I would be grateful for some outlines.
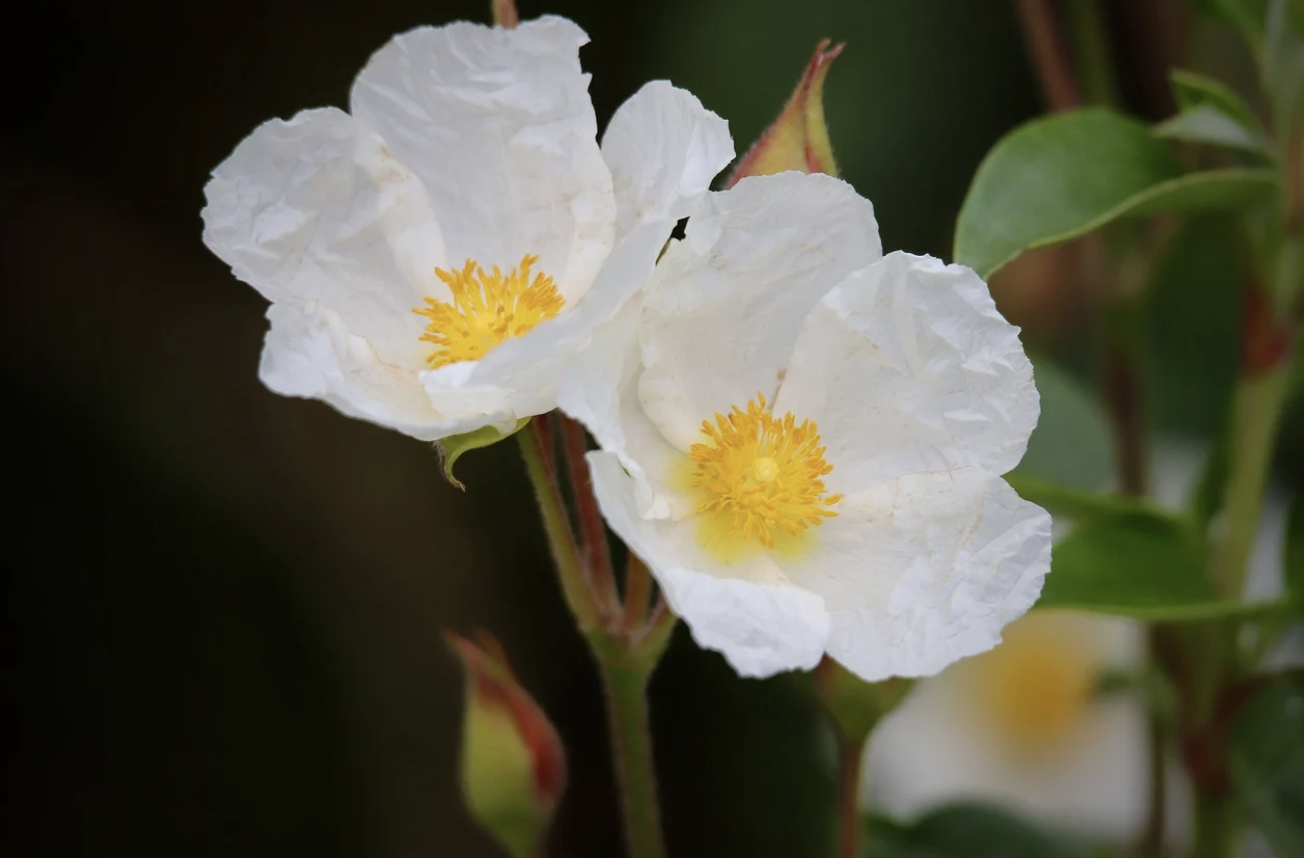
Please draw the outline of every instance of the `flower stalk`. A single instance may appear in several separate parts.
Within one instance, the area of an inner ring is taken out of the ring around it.
[[[664,858],[665,854],[652,749],[650,715],[647,700],[647,686],[656,662],[644,663],[637,659],[627,661],[599,656],[599,661],[618,784],[621,796],[629,858]]]
[[[620,796],[629,858],[665,858],[665,849],[660,820],[647,693],[649,681],[667,645],[677,619],[660,596],[650,614],[651,579],[646,567],[631,554],[623,604],[616,586],[605,528],[592,489],[585,455],[587,444],[582,427],[567,417],[536,417],[519,435],[527,470],[535,491],[563,594],[598,664],[604,692],[616,778]],[[557,440],[552,428],[559,427],[565,467],[579,523],[579,543],[565,504],[556,454]]]

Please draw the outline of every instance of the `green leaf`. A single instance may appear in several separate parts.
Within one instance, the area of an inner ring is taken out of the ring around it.
[[[492,445],[508,438],[520,431],[532,418],[523,418],[508,433],[503,433],[491,426],[486,426],[468,433],[447,437],[435,443],[439,453],[441,469],[446,480],[458,489],[465,490],[465,485],[454,476],[453,468],[459,458],[467,452]]]
[[[1007,811],[978,804],[954,804],[934,810],[910,825],[897,823],[880,816],[866,817],[862,855],[866,858],[1088,858],[1092,854],[1085,846],[1032,826]]]
[[[1284,551],[1284,577],[1288,591],[1293,597],[1298,607],[1304,608],[1304,495],[1297,495],[1292,502],[1288,515]]]
[[[1237,717],[1231,732],[1228,754],[1228,768],[1233,791],[1244,812],[1281,855],[1304,855],[1304,682],[1298,673],[1293,678],[1270,685],[1247,705]]]
[[[1227,475],[1231,459],[1231,426],[1229,420],[1216,438],[1212,449],[1206,459],[1197,482],[1191,493],[1188,505],[1194,524],[1200,531],[1204,532],[1223,504]]]
[[[1273,194],[1276,176],[1269,170],[1226,169],[1184,174],[1170,150],[1141,123],[1107,110],[1090,109],[1040,118],[1017,128],[996,144],[978,169],[958,218],[954,251],[955,261],[973,268],[984,278],[1024,251],[1065,241],[1093,231],[1118,218],[1245,205]]]
[[[1261,42],[1263,35],[1263,25],[1269,0],[1195,0],[1194,6],[1205,14],[1223,21],[1240,31],[1256,46]]]
[[[1207,103],[1186,110],[1154,127],[1153,132],[1157,137],[1235,148],[1257,153],[1267,153],[1267,144],[1263,137],[1252,131],[1220,109]]]
[[[1298,12],[1299,0],[1271,0],[1266,17],[1262,62],[1262,76],[1273,106],[1274,122],[1278,129],[1297,129],[1300,122],[1304,121],[1304,36],[1297,27],[1302,13]]]
[[[1202,106],[1210,106],[1225,114],[1244,127],[1256,131],[1260,129],[1260,123],[1253,110],[1236,92],[1218,80],[1186,70],[1171,71],[1170,80],[1178,105],[1183,111]]]
[[[1279,602],[1243,603],[1223,600],[1206,574],[1205,563],[1206,554],[1195,535],[1182,521],[1154,512],[1098,517],[1079,526],[1054,548],[1051,569],[1036,607],[1078,609],[1155,621],[1186,621],[1256,613],[1281,607]]]
[[[1021,463],[1011,476],[1097,492],[1108,483],[1114,470],[1113,447],[1109,426],[1096,396],[1075,377],[1053,362],[1034,359],[1034,374],[1041,401],[1041,414]]]
[[[1169,513],[1145,501],[1127,496],[1084,491],[1049,482],[1014,471],[1006,477],[1008,483],[1025,499],[1041,506],[1054,514],[1081,521],[1110,516],[1133,515],[1154,517],[1164,520],[1174,519]]]

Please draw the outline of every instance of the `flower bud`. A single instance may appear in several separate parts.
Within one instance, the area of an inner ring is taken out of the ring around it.
[[[465,668],[467,680],[461,767],[463,795],[472,816],[516,858],[536,855],[564,789],[566,777],[565,751],[551,722],[513,675],[498,643],[486,635],[481,635],[482,648],[448,631],[445,638]]]
[[[826,39],[820,42],[801,79],[777,120],[762,134],[736,166],[726,183],[726,187],[731,187],[744,177],[791,171],[827,174],[837,176],[838,172],[825,122],[822,93],[825,78],[832,60],[840,54],[845,45],[841,44],[829,49],[830,41]]]
[[[520,19],[515,0],[491,0],[491,10],[494,24],[507,29],[512,29],[519,25]]]

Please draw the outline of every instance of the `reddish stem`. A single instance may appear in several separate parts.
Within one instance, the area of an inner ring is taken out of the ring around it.
[[[1066,50],[1055,11],[1050,0],[1017,0],[1017,6],[1026,41],[1045,102],[1050,110],[1059,112],[1081,106],[1081,97],[1073,68]]]
[[[839,832],[838,858],[860,858],[862,826],[859,797],[862,775],[864,743],[840,736]]]
[[[558,412],[556,416],[560,426],[567,469],[579,523],[584,563],[600,609],[608,619],[618,618],[621,612],[605,525],[593,491],[590,471],[585,457],[588,447],[585,431],[579,423]]]

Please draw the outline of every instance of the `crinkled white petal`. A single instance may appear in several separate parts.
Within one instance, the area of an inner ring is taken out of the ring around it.
[[[601,151],[611,172],[617,207],[617,236],[625,236],[639,224],[668,219],[673,222],[690,214],[694,205],[709,188],[711,181],[735,156],[727,122],[704,107],[695,96],[664,81],[653,81],[646,84],[614,112],[602,139]]]
[[[635,502],[633,481],[624,471],[613,453],[598,452],[588,454],[595,493],[607,522],[651,570],[673,610],[686,622],[699,646],[721,652],[737,672],[748,677],[766,677],[785,670],[813,668],[822,657],[829,635],[829,616],[820,597],[786,582],[776,567],[761,554],[731,565],[709,560],[698,548],[692,522],[650,521],[640,517]]]
[[[690,503],[666,483],[674,465],[682,460],[683,453],[670,446],[642,410],[633,380],[639,368],[639,353],[635,333],[642,309],[637,296],[592,332],[592,339],[563,375],[557,394],[558,407],[587,427],[604,449],[616,455],[635,482],[634,491],[640,517],[667,518],[676,510],[683,512]],[[660,227],[654,224],[638,227],[616,251],[592,292],[591,299],[607,293],[602,281],[625,253],[644,266],[643,277],[649,276],[655,255],[665,243]],[[641,251],[635,246],[641,241],[647,243]],[[643,255],[646,250],[652,250],[651,260]]]
[[[825,481],[831,492],[846,492],[906,474],[974,466],[999,474],[1010,470],[1022,457],[1039,414],[1039,398],[1018,333],[997,311],[986,286],[970,269],[896,251],[847,279],[827,294],[807,317],[774,408],[778,413],[790,410],[800,419],[815,419],[834,470]]]
[[[465,23],[419,28],[397,37],[374,55],[355,83],[351,97],[352,113],[378,130],[393,153],[422,179],[442,225],[449,259],[457,266],[469,259],[508,270],[529,253],[541,257],[536,269],[552,276],[565,299],[575,301],[586,291],[612,246],[615,212],[611,178],[596,141],[597,127],[588,92],[589,75],[581,73],[577,49],[588,41],[583,31],[569,20],[547,16],[508,30]]]
[[[347,415],[392,428],[422,440],[433,440],[474,429],[486,423],[478,414],[466,421],[435,412],[411,369],[382,362],[368,341],[350,333],[338,314],[315,303],[288,302],[271,304],[267,315],[271,324],[265,342],[259,373],[266,386],[283,395],[321,399]]]
[[[587,393],[600,397],[615,389],[614,380],[604,384],[586,379],[589,374],[618,371],[619,361],[609,362],[613,330],[622,329],[621,346],[632,342],[627,329],[637,316],[639,303],[634,299],[648,280],[677,219],[693,211],[709,188],[710,181],[731,159],[733,150],[725,122],[702,107],[695,97],[662,81],[644,87],[619,109],[608,128],[603,154],[611,158],[626,221],[618,242],[589,291],[571,308],[521,337],[501,344],[477,364],[468,382],[513,391],[516,407],[535,414],[553,407],[561,377],[573,365],[576,382],[570,387],[585,394],[576,405],[588,414]],[[441,386],[435,373],[425,375],[428,390]]]
[[[276,303],[318,304],[336,314],[351,336],[363,338],[379,359],[394,365],[414,365],[420,361],[422,321],[411,311],[432,288],[434,266],[445,264],[442,238],[421,182],[387,151],[381,139],[343,111],[323,109],[302,112],[289,121],[272,120],[259,127],[216,169],[206,189],[204,242],[241,278]]]
[[[990,649],[1000,641],[1000,629],[1032,607],[1050,565],[1051,521],[1046,511],[1021,499],[1002,479],[976,467],[906,476],[846,497],[835,509],[839,514],[815,528],[810,551],[796,558],[775,557],[790,582],[821,596],[832,618],[828,654],[870,682],[893,676],[929,676],[959,659]]]
[[[699,437],[702,420],[746,402],[760,392],[773,399],[806,315],[827,291],[882,255],[872,205],[844,182],[828,176],[787,173],[744,179],[728,191],[710,194],[689,222],[685,239],[670,245],[654,273],[638,332],[643,370],[637,380],[640,399],[649,418],[675,447],[686,450]]]

